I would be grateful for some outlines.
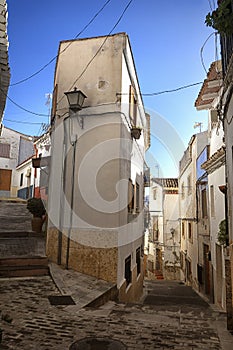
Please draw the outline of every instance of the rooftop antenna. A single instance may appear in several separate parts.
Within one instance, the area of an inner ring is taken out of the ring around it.
[[[194,126],[192,127],[195,129],[199,127],[199,131],[201,134],[201,131],[203,123],[201,122],[195,122]]]

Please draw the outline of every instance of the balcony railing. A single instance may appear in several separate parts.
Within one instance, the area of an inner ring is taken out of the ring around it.
[[[220,35],[221,51],[222,64],[223,72],[223,77],[225,77],[229,63],[233,53],[233,34],[231,35]],[[223,1],[225,0],[218,0],[218,7]],[[233,0],[231,0],[231,6],[233,12]]]
[[[222,65],[223,71],[223,76],[225,77],[229,63],[233,53],[233,35],[229,36],[225,36],[221,35],[221,40],[220,38],[221,46]]]

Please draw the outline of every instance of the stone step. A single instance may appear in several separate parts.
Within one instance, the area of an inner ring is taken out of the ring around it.
[[[30,267],[24,268],[26,267],[22,267],[19,269],[10,269],[10,268],[2,270],[1,268],[0,270],[0,278],[20,277],[29,277],[40,276],[44,276],[49,274],[49,272],[48,268],[43,267],[43,268],[40,266],[32,266],[29,268]]]
[[[35,256],[33,257],[23,257],[1,258],[0,261],[0,267],[3,266],[28,266],[35,265],[48,266],[48,259],[47,257]]]
[[[45,238],[42,234],[38,234],[30,233],[26,234],[25,232],[21,233],[20,232],[14,233],[7,233],[5,232],[0,234],[0,257],[3,258],[17,257],[28,256],[45,256]]]
[[[6,258],[0,259],[0,277],[27,277],[47,275],[49,274],[48,261],[47,257],[26,257],[22,258],[14,257],[16,258],[11,257],[13,258]]]

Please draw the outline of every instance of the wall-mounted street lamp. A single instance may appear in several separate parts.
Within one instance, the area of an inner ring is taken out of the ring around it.
[[[87,97],[81,90],[77,90],[77,89],[75,86],[73,91],[65,92],[64,94],[66,95],[69,105],[69,109],[73,112],[75,113],[81,110],[83,106],[84,101]],[[78,117],[78,122],[81,128],[83,129],[83,117],[79,116]]]
[[[174,228],[170,228],[170,232],[172,236],[173,237],[174,237],[175,231],[175,229]]]

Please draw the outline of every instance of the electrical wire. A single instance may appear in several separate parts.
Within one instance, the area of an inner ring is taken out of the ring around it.
[[[160,95],[163,94],[168,93],[175,92],[191,87],[198,85],[203,84],[203,82],[197,82],[195,83],[194,83],[182,86],[174,89],[161,91],[160,92],[146,93],[141,93],[142,96],[147,96],[147,97]],[[14,101],[6,94],[4,95],[16,106],[20,109],[26,112],[37,116],[44,117],[48,117],[48,115],[46,114],[37,113],[29,110],[20,105]],[[117,93],[117,95],[129,95],[129,93]],[[58,117],[61,117],[68,113],[69,112],[66,112],[62,115]],[[1,87],[0,90],[2,91]]]
[[[58,55],[56,55],[47,63],[38,70],[29,76],[25,78],[14,83],[10,84],[10,86],[15,86],[25,82],[29,80],[40,73],[46,68],[54,61],[57,59]],[[95,19],[104,9],[111,0],[107,0],[101,8],[91,19],[83,28],[74,38],[73,40],[77,39],[90,25]],[[61,51],[60,55],[61,54],[67,50],[68,48],[73,42],[71,42]]]
[[[214,0],[212,0],[213,4],[213,8],[216,8],[216,1]]]
[[[44,123],[35,122],[32,122],[18,121],[5,118],[3,118],[3,122],[6,121],[20,124],[24,124],[35,125],[40,125]]]
[[[213,11],[213,8],[210,0],[208,0],[209,6],[210,6],[210,10]]]
[[[77,78],[70,87],[69,92],[74,86],[80,79],[84,74],[90,65],[101,50],[105,44],[107,40],[119,23],[123,17],[129,7],[133,1],[134,0],[130,0],[125,7],[123,11],[118,19],[108,34],[105,38],[103,42],[98,49],[94,55],[89,61],[83,70]],[[64,97],[63,95],[57,103],[61,102]]]
[[[159,92],[147,93],[143,93],[140,95],[145,96],[155,96],[163,94],[168,93],[179,91],[184,89],[198,85],[203,84],[203,80],[202,82],[198,82],[182,86],[174,89],[161,91]]]
[[[26,112],[37,116],[44,117],[48,117],[48,115],[46,114],[37,113],[33,111],[31,111],[20,105],[10,98],[7,93],[6,94],[0,86],[1,93],[2,92],[8,100],[20,109]]]
[[[200,54],[201,62],[207,76],[207,70],[204,63],[203,55],[203,51],[206,44],[210,38],[212,36],[218,32],[214,32],[210,34],[205,41],[200,50]]]

